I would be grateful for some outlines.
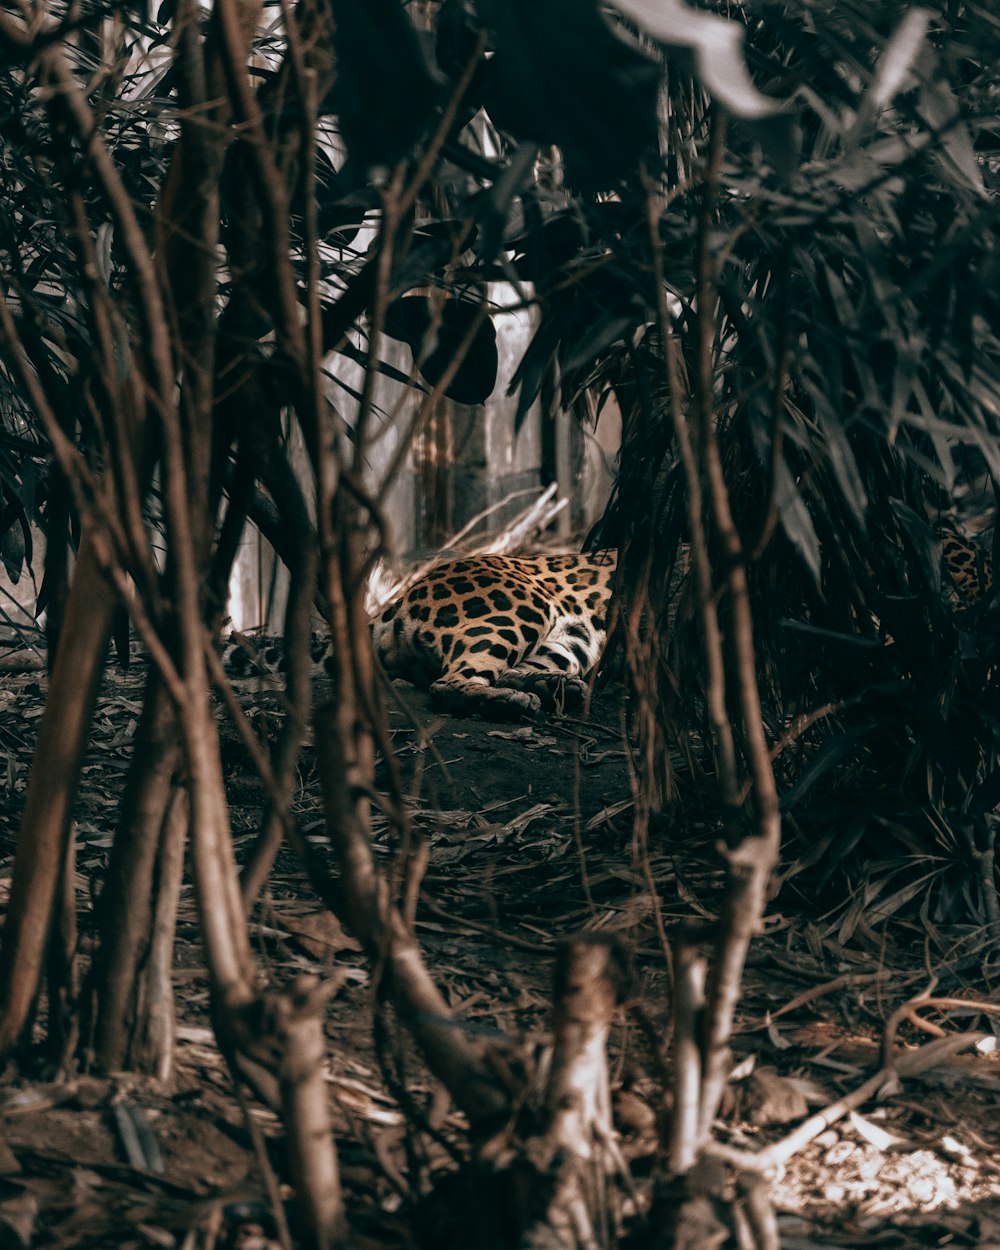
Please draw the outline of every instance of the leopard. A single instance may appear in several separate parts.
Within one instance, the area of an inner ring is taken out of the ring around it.
[[[544,711],[572,710],[583,706],[590,676],[603,651],[618,552],[606,550],[582,554],[478,555],[442,559],[376,613],[373,622],[373,646],[388,676],[428,689],[434,706],[447,713],[498,719],[535,719]],[[942,527],[940,533],[943,570],[955,601],[966,607],[989,602],[994,595],[990,547]],[[235,633],[223,659],[228,669],[241,676],[284,667],[280,648],[254,646]],[[324,639],[313,636],[313,668],[319,676],[329,669],[329,648]]]
[[[582,554],[478,555],[445,560],[432,567],[378,613],[373,622],[373,646],[387,674],[429,690],[433,707],[449,714],[499,720],[534,720],[543,713],[576,711],[585,705],[590,673],[596,668],[605,644],[617,552],[605,551]]]
[[[989,601],[993,598],[993,568],[992,551],[987,543],[973,541],[951,529],[941,529],[942,562],[955,600],[962,607],[974,607]]]

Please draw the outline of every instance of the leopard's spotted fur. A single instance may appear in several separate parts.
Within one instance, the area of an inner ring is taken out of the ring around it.
[[[951,530],[942,530],[941,535],[942,561],[952,587],[961,603],[967,606],[975,606],[990,598],[993,584],[992,565],[992,552],[986,544],[971,541]]]
[[[585,555],[479,556],[447,561],[435,566],[378,615],[372,628],[376,651],[389,674],[429,688],[436,706],[457,714],[479,713],[490,718],[533,717],[545,706],[579,706],[586,692],[585,678],[597,662],[604,642],[608,604],[616,560],[614,552]]]

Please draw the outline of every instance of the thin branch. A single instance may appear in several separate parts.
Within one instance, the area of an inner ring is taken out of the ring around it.
[[[291,244],[288,225],[288,195],[266,134],[263,117],[256,99],[250,88],[246,65],[253,25],[234,0],[218,0],[214,11],[221,33],[221,48],[231,95],[247,129],[249,139],[246,146],[256,177],[257,192],[265,218],[264,234],[270,245],[271,277],[276,289],[278,310],[276,325],[282,347],[298,366],[306,357],[294,274],[291,264]]]
[[[934,997],[926,994],[917,996],[903,1004],[892,1013],[885,1025],[881,1049],[883,1063],[888,1067],[899,1024],[907,1019],[921,1027],[927,1027],[927,1022],[919,1021],[916,1013],[923,1008],[928,1007],[944,1011],[953,1011],[965,1014],[979,1014],[1000,1016],[1000,1003],[983,1000],[970,1000],[953,997]]]
[[[40,64],[58,86],[55,98],[63,104],[88,157],[116,224],[119,243],[128,258],[130,273],[137,284],[139,299],[139,313],[143,320],[146,339],[145,348],[154,364],[157,405],[163,414],[173,406],[174,371],[170,353],[170,334],[154,263],[135,213],[134,206],[94,120],[93,115],[61,49],[53,46],[41,55]]]
[[[742,544],[732,513],[721,461],[712,404],[712,344],[715,324],[709,307],[714,291],[714,274],[709,248],[708,208],[718,187],[724,138],[722,113],[713,114],[712,149],[700,227],[699,300],[698,308],[701,350],[698,400],[703,453],[713,516],[727,564],[726,585],[731,616],[730,638],[737,672],[738,705],[749,758],[756,812],[756,826],[726,850],[730,876],[729,896],[723,912],[710,980],[703,1041],[706,1071],[702,1094],[701,1131],[705,1141],[728,1079],[728,1044],[740,991],[746,955],[752,935],[759,929],[766,901],[766,890],[780,849],[780,820],[777,791],[766,740],[758,685],[746,567]],[[739,799],[735,773],[723,779],[723,796],[731,803]]]

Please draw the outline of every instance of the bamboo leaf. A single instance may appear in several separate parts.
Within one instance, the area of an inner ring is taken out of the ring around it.
[[[906,14],[886,44],[877,64],[874,76],[860,103],[856,120],[849,133],[849,138],[855,142],[871,125],[876,116],[891,100],[903,86],[923,45],[930,16],[929,10],[915,7]]]
[[[736,116],[749,120],[759,120],[776,116],[784,109],[784,103],[765,95],[756,88],[748,70],[744,52],[744,31],[738,23],[691,8],[679,0],[611,0],[615,6],[654,39],[669,46],[687,49],[694,54],[697,76],[707,91]]]

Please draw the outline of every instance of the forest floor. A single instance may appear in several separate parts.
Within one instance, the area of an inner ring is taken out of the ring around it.
[[[653,1165],[663,1094],[649,1039],[668,1036],[669,968],[649,887],[654,882],[663,926],[714,918],[720,906],[724,878],[712,831],[692,796],[678,803],[673,825],[660,820],[645,849],[635,846],[628,759],[616,700],[601,694],[589,721],[551,720],[530,726],[454,720],[432,714],[423,695],[398,688],[415,714],[391,707],[392,732],[412,797],[412,824],[430,846],[416,929],[432,974],[468,1029],[503,1040],[527,1064],[546,1038],[554,948],[559,939],[583,930],[620,934],[632,955],[637,1011],[624,1012],[611,1040],[615,1115],[624,1155],[640,1190]],[[208,1028],[208,989],[193,897],[185,887],[175,948],[178,1039],[175,1078],[169,1092],[137,1078],[58,1073],[41,1058],[31,1073],[9,1074],[0,1086],[0,1247],[266,1247],[277,1245],[265,1180],[269,1170],[285,1181],[276,1117],[256,1104],[242,1105]],[[937,994],[986,997],[974,933],[955,932],[952,955],[929,948],[918,919],[874,927],[857,908],[849,924],[843,898],[825,911],[788,870],[752,952],[738,1016],[733,1080],[716,1136],[739,1150],[759,1150],[864,1083],[880,1067],[880,1046],[891,1012],[940,977]],[[918,1077],[894,1082],[794,1151],[771,1185],[783,1247],[1000,1247],[1000,1057],[983,1045],[948,1055]],[[463,1125],[388,1019],[381,1047],[374,1046],[371,973],[354,940],[317,904],[294,857],[283,852],[251,928],[261,969],[275,983],[307,973],[336,981],[328,1013],[329,1083],[345,1187],[359,1245],[411,1247],[426,1222],[420,1200],[453,1164]],[[102,691],[77,811],[77,895],[85,965],[93,898],[100,889],[142,697],[143,673],[111,671]],[[16,832],[44,693],[44,677],[28,674],[0,678],[0,905],[7,905]],[[225,759],[237,852],[245,852],[255,837],[262,791],[232,732],[225,731]],[[296,809],[302,830],[322,849],[319,785],[310,750],[303,757]],[[277,695],[244,693],[241,698],[264,737],[277,713]],[[895,1046],[908,1050],[932,1040],[911,1021],[901,1024]],[[925,1014],[950,1034],[989,1022]],[[409,1129],[395,1093],[401,1088],[426,1125]],[[388,827],[377,831],[378,854],[390,861]],[[423,1234],[423,1246],[445,1245],[444,1235]]]

